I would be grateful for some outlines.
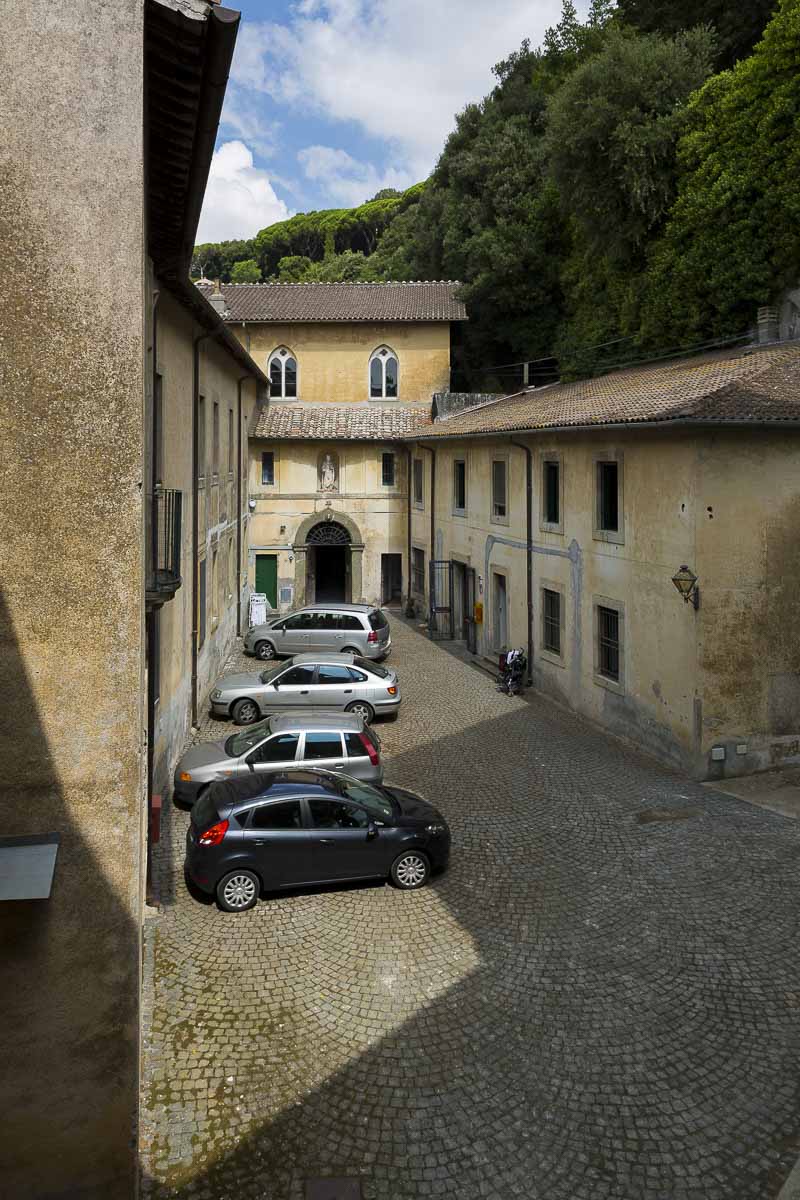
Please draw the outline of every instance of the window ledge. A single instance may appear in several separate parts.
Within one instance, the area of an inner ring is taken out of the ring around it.
[[[557,667],[564,668],[565,664],[563,654],[559,655],[552,651],[545,649],[540,649],[539,654],[541,659]]]
[[[564,535],[564,528],[563,523],[554,523],[540,522],[539,528],[541,532],[562,536]]]
[[[624,695],[625,691],[624,684],[620,681],[614,680],[595,671],[593,677],[593,682],[598,686],[602,687],[619,695]]]
[[[614,544],[623,545],[625,541],[624,533],[620,531],[613,531],[609,530],[595,529],[593,532],[593,539],[599,541]]]

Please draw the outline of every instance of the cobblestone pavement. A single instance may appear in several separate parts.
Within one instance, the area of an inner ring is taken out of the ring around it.
[[[389,756],[387,778],[436,798],[453,826],[451,869],[418,893],[401,893],[383,884],[282,894],[239,916],[227,915],[187,894],[180,872],[186,813],[169,811],[159,859],[164,915],[147,923],[145,1041],[141,1140],[145,1198],[304,1200],[309,1178],[359,1179],[364,1200],[447,1196],[467,1200],[728,1200],[775,1198],[800,1149],[800,945],[800,825],[689,782],[534,695],[529,702],[498,695],[486,675],[394,619],[393,636],[405,703],[398,722],[378,727]],[[219,736],[228,727],[207,720],[200,736]]]

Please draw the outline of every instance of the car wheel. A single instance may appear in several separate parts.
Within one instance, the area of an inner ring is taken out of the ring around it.
[[[241,725],[250,725],[257,721],[260,715],[258,705],[251,699],[243,698],[233,704],[231,711],[231,715],[235,723]]]
[[[360,655],[360,651],[356,647],[348,646],[343,649],[342,653],[349,653],[357,656]]]
[[[362,718],[366,724],[371,723],[374,718],[374,711],[371,706],[365,701],[355,701],[348,705],[345,711],[356,714]]]
[[[219,905],[224,911],[232,913],[243,912],[255,906],[260,895],[260,880],[254,872],[244,869],[228,872],[218,883],[216,889],[216,894]]]
[[[430,875],[430,864],[425,854],[416,850],[409,850],[398,856],[391,868],[391,881],[397,887],[403,890],[414,890],[426,885]]]
[[[255,656],[262,661],[267,661],[275,658],[275,647],[268,641],[259,641],[255,647]]]

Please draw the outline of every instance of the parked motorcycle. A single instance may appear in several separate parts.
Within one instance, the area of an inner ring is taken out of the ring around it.
[[[511,695],[520,695],[524,689],[524,678],[527,666],[527,657],[523,648],[517,648],[509,651],[501,656],[500,664],[501,670],[501,677],[498,683],[497,691]]]

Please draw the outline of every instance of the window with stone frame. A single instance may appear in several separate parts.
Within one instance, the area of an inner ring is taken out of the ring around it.
[[[298,369],[296,357],[287,347],[283,346],[276,349],[270,356],[268,363],[268,375],[270,383],[270,397],[274,399],[292,399],[298,396]]]

